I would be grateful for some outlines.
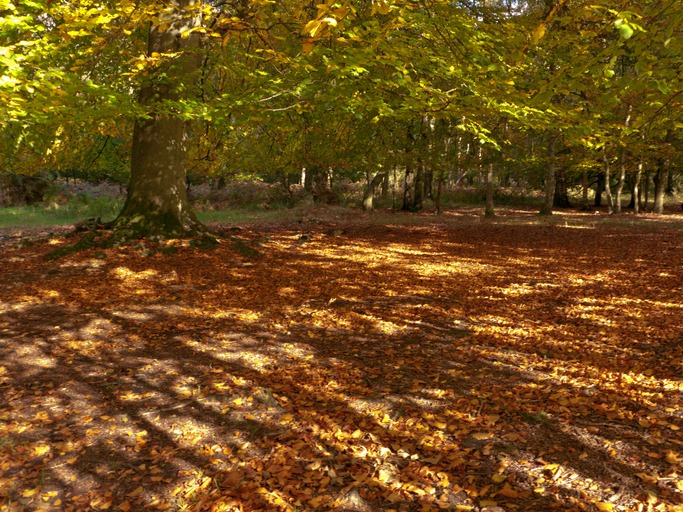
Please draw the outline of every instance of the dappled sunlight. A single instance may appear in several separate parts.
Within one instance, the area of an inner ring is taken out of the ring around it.
[[[660,267],[622,231],[610,239],[563,227],[504,225],[481,223],[472,228],[354,227],[337,236],[314,232],[304,240],[296,230],[275,230],[254,256],[242,254],[226,243],[207,253],[182,247],[174,256],[108,249],[103,260],[73,255],[59,261],[59,273],[41,261],[23,269],[22,287],[3,286],[0,308],[0,383],[5,401],[0,407],[0,497],[30,508],[42,503],[55,509],[186,510],[474,510],[495,504],[506,510],[587,510],[610,499],[618,486],[620,503],[634,510],[652,505],[673,512],[683,490],[683,478],[679,475],[681,414],[680,304],[673,293],[679,266]],[[625,240],[634,251],[628,263],[612,256]],[[652,272],[632,273],[637,259]]]

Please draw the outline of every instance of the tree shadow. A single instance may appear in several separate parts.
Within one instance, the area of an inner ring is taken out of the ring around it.
[[[229,251],[150,259],[117,253],[104,267],[83,266],[83,259],[68,260],[53,274],[49,266],[27,269],[43,278],[23,281],[21,295],[4,287],[0,356],[3,402],[0,406],[3,498],[29,511],[45,504],[64,511],[126,506],[133,510],[191,509],[261,509],[414,510],[481,506],[489,501],[530,510],[585,508],[618,495],[614,502],[633,507],[647,490],[665,504],[677,504],[680,497],[666,454],[667,428],[683,426],[677,413],[651,409],[673,404],[671,396],[657,396],[659,378],[616,387],[610,382],[590,387],[603,372],[624,373],[620,363],[563,348],[573,340],[552,340],[558,322],[550,322],[567,304],[560,302],[534,319],[547,329],[536,349],[528,342],[500,336],[501,321],[522,322],[527,311],[511,300],[496,302],[491,293],[536,276],[545,278],[554,270],[542,266],[555,252],[524,265],[525,246],[516,253],[502,243],[473,257],[477,239],[458,246],[457,233],[422,232],[412,239],[410,229],[397,229],[391,242],[403,245],[383,261],[370,258],[377,233],[294,246],[295,233],[270,246],[264,260],[248,265]],[[522,296],[540,304],[561,299],[553,289],[534,285]],[[586,266],[572,259],[567,272],[586,276]],[[441,267],[443,257],[465,265],[463,272]],[[580,285],[572,292],[590,298],[595,288]],[[468,274],[481,288],[466,294]],[[362,246],[365,257],[357,260],[350,245]],[[433,248],[425,251],[420,238],[428,235]],[[598,329],[600,322],[588,319],[586,329]],[[658,362],[656,350],[646,364]]]

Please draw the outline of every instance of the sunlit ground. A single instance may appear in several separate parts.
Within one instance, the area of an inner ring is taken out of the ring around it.
[[[48,236],[25,248],[15,244],[0,253],[4,272],[0,287],[0,510],[212,510],[478,511],[497,506],[505,511],[590,510],[683,511],[683,216],[614,220],[567,214],[541,220],[527,212],[509,211],[491,222],[465,210],[440,217],[404,216],[305,219],[249,226],[213,251],[192,250],[182,242],[86,251],[48,262],[43,255],[73,240]],[[173,255],[163,252],[170,244],[179,248]]]

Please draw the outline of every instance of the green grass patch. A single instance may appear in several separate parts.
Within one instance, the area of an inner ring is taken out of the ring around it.
[[[99,197],[93,197],[83,194],[76,196],[66,204],[62,205],[53,204],[49,205],[41,204],[35,205],[0,208],[0,227],[17,227],[21,226],[32,227],[73,224],[87,218],[99,218],[104,222],[114,219],[122,207],[124,200],[105,196]]]

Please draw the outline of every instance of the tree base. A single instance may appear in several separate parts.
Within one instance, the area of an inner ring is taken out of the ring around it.
[[[189,238],[207,235],[211,232],[208,227],[203,224],[190,212],[183,215],[178,215],[171,211],[153,213],[134,211],[128,211],[124,208],[117,218],[107,226],[113,230],[115,238],[126,240],[142,239],[143,238],[152,239]]]

